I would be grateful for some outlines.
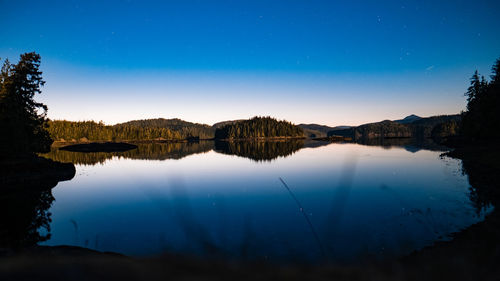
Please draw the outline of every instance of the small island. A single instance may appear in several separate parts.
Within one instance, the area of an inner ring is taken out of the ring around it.
[[[105,142],[103,143],[96,143],[78,144],[70,145],[59,148],[61,150],[69,151],[74,152],[123,152],[135,149],[139,146],[127,143],[119,142]]]
[[[285,139],[300,139],[304,138],[304,132],[302,128],[287,121],[282,121],[269,117],[255,117],[251,119],[239,121],[225,125],[215,130],[215,140],[262,140],[266,139],[270,140]]]

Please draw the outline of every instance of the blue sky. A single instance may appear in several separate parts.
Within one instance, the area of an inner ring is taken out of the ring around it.
[[[348,124],[353,125],[386,119],[398,119],[410,114],[429,115],[459,113],[465,106],[464,92],[471,74],[476,69],[489,76],[491,64],[500,56],[499,16],[500,5],[498,1],[340,1],[87,1],[0,1],[0,57],[15,61],[21,52],[36,51],[42,55],[42,67],[47,83],[38,99],[49,105],[49,118],[75,120],[102,120],[108,124],[134,119],[162,117],[167,118],[178,117],[186,120],[211,124],[222,120],[246,118],[258,115],[269,115],[297,123]]]

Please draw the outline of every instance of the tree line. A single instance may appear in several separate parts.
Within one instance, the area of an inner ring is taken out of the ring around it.
[[[235,123],[226,125],[215,130],[215,139],[249,139],[268,138],[297,137],[303,137],[304,133],[303,129],[287,121],[279,121],[270,117],[255,117],[251,119],[240,121]]]
[[[165,128],[140,127],[129,125],[106,125],[101,122],[87,121],[76,122],[63,120],[48,121],[48,131],[53,139],[57,141],[119,141],[142,140],[179,140],[183,139],[182,133]]]
[[[106,125],[101,122],[89,121],[73,122],[75,121],[57,120],[48,122],[48,130],[52,138],[57,141],[106,141],[147,140],[180,140],[196,138],[203,139],[213,139],[215,130],[213,127],[207,125],[188,122],[180,119],[167,119],[159,118],[157,119],[135,120],[114,125]]]

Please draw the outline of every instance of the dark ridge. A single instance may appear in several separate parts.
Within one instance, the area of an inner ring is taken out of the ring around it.
[[[401,123],[397,121],[384,120],[380,122],[365,124],[345,130],[330,131],[327,136],[339,136],[350,137],[355,141],[379,138],[416,138],[420,139],[429,138],[433,138],[440,142],[444,139],[457,135],[458,131],[458,125],[461,119],[460,115],[442,115],[423,118],[414,118],[410,115],[407,120],[414,119],[411,123]]]

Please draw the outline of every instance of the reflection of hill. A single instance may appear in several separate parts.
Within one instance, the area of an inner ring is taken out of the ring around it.
[[[304,140],[288,140],[286,141],[228,141],[219,141],[215,142],[215,151],[221,153],[240,156],[252,159],[258,161],[272,160],[281,157],[285,157],[294,153],[304,147]]]
[[[447,151],[450,149],[442,145],[437,144],[431,139],[425,139],[405,138],[383,139],[378,138],[374,139],[366,139],[362,140],[356,142],[363,145],[374,146],[380,146],[389,149],[393,147],[402,147],[408,151],[413,153],[417,152],[422,149],[434,151]]]
[[[304,142],[304,147],[302,148],[315,148],[323,146],[329,145],[333,142],[318,140],[305,139]]]
[[[155,160],[180,159],[189,155],[210,151],[213,147],[213,142],[207,141],[183,143],[156,143],[138,144],[138,148],[124,152],[115,152],[109,153],[103,152],[87,153],[63,151],[62,150],[54,149],[49,153],[42,155],[45,157],[62,162],[70,162],[75,164],[92,165],[99,163],[103,163],[108,159],[115,157],[119,157],[144,160]]]

